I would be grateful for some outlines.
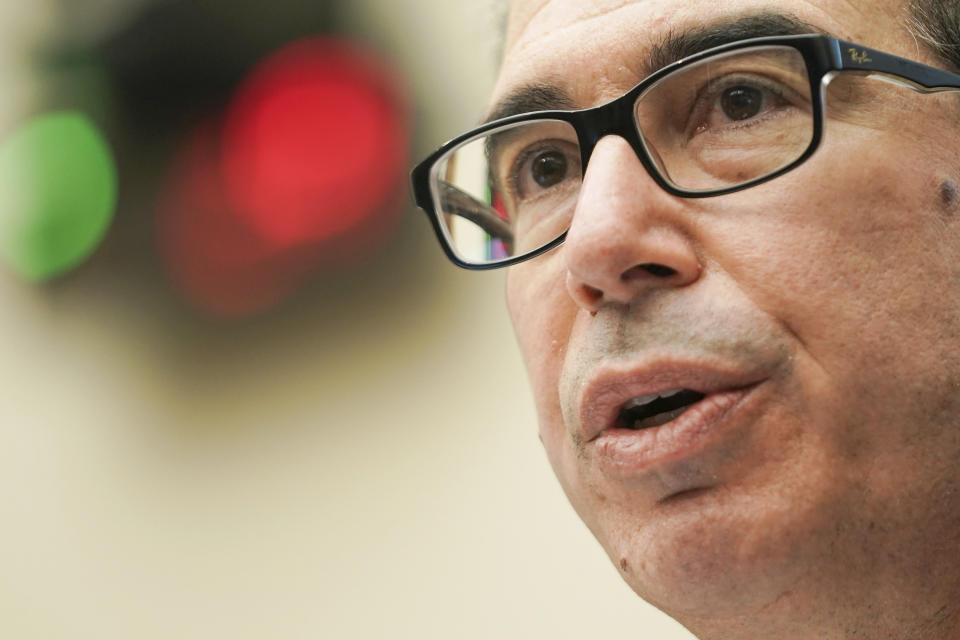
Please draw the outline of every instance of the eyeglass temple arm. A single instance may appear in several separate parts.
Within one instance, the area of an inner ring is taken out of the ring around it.
[[[839,70],[856,70],[880,73],[895,76],[907,82],[901,83],[913,90],[924,93],[930,93],[954,90],[960,90],[960,75],[952,73],[890,54],[865,47],[861,45],[841,40],[834,40],[834,46]]]
[[[476,224],[489,234],[505,242],[512,242],[513,234],[509,224],[500,217],[496,209],[478,201],[470,195],[441,179],[438,183],[440,191],[440,199],[443,204],[442,209],[445,213],[453,214],[464,218]]]

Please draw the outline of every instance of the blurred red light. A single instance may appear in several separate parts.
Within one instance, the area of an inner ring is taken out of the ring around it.
[[[219,139],[214,127],[202,130],[189,140],[169,175],[167,188],[161,200],[157,220],[158,244],[161,256],[175,285],[190,302],[213,315],[228,317],[249,316],[271,308],[294,290],[306,268],[303,256],[278,251],[267,243],[243,219],[230,211],[224,192],[219,167]]]
[[[222,165],[227,198],[232,210],[243,216],[264,239],[280,249],[359,235],[379,236],[399,210],[391,202],[403,180],[407,146],[407,109],[393,74],[384,63],[358,45],[334,38],[315,38],[291,44],[263,62],[240,88],[228,111],[224,131]]]
[[[408,109],[393,75],[380,59],[356,45],[340,39],[316,38],[291,44],[262,63],[239,89],[228,110],[222,131],[210,126],[192,137],[175,163],[159,210],[158,227],[160,253],[178,289],[195,305],[218,316],[248,316],[271,308],[292,292],[313,271],[346,266],[373,253],[394,230],[401,209],[398,197],[404,183],[408,137]]]

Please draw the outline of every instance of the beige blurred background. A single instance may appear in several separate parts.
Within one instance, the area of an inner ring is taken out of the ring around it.
[[[446,262],[422,214],[408,206],[399,235],[374,261],[309,284],[309,291],[263,319],[218,323],[171,304],[171,294],[117,268],[109,243],[92,263],[60,282],[37,287],[0,270],[0,630],[0,637],[24,639],[239,638],[691,638],[680,626],[639,601],[626,587],[563,497],[540,448],[526,381],[503,306],[503,275],[463,273]],[[411,82],[416,101],[414,157],[477,121],[495,72],[499,11],[493,2],[351,0],[342,14],[344,28],[389,53]],[[89,2],[83,19],[66,26],[51,1],[0,0],[0,78],[4,130],[30,109],[44,83],[24,60],[34,43],[127,19],[140,3],[120,0]]]

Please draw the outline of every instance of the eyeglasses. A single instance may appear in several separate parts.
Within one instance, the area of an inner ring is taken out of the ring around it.
[[[598,140],[610,134],[622,137],[632,146],[643,166],[660,187],[674,196],[697,198],[726,194],[764,183],[800,165],[814,153],[822,139],[827,86],[840,71],[855,71],[926,93],[960,89],[959,75],[821,34],[750,39],[710,49],[664,67],[615,100],[601,106],[575,111],[537,111],[489,122],[448,142],[413,169],[411,176],[414,199],[429,216],[444,251],[455,264],[468,269],[488,269],[511,265],[535,257],[561,244],[569,229],[587,164]]]

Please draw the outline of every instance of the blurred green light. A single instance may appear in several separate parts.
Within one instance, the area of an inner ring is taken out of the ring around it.
[[[74,112],[59,112],[37,117],[13,133],[0,147],[0,256],[18,273],[29,280],[41,281],[65,274],[85,260],[95,250],[108,228],[113,216],[117,197],[117,180],[114,159],[108,145],[99,131],[84,115]]]

